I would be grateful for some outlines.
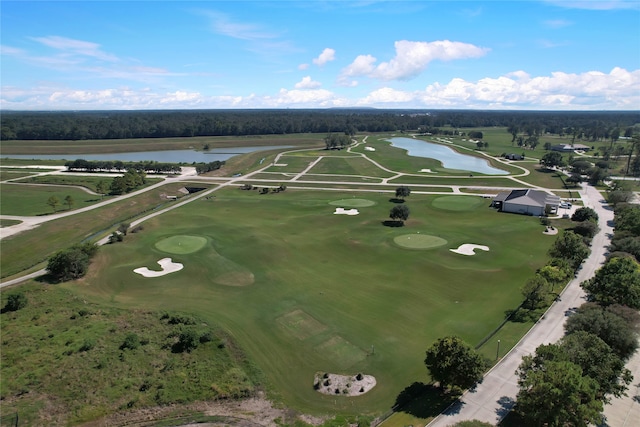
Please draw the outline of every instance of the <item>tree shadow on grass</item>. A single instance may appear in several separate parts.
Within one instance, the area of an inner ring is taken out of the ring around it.
[[[400,198],[399,198],[394,197],[389,199],[389,202],[393,203],[397,203],[400,204],[405,203],[405,200]]]
[[[384,220],[386,221],[382,221],[382,223],[384,226],[391,227],[402,227],[404,226],[404,222],[403,221],[389,220]]]
[[[399,394],[393,407],[394,412],[403,412],[418,418],[432,418],[437,416],[443,411],[452,405],[452,403],[456,402],[459,395],[455,394],[447,393],[441,388],[419,382],[415,382],[407,387]],[[460,405],[450,407],[448,413],[453,414],[459,412],[462,404],[460,401]]]

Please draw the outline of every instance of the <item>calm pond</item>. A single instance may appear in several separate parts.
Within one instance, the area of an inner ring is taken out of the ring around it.
[[[436,159],[442,163],[444,168],[474,172],[492,175],[506,175],[510,173],[508,172],[491,166],[488,161],[474,156],[466,155],[457,152],[449,147],[439,144],[431,143],[426,141],[401,137],[397,137],[387,140],[392,143],[392,146],[406,150],[408,155],[412,156]]]
[[[206,151],[182,150],[149,151],[141,152],[110,153],[106,154],[68,154],[54,155],[50,154],[44,155],[35,154],[23,155],[15,155],[11,154],[2,156],[5,158],[22,159],[55,160],[70,160],[81,159],[94,161],[97,160],[104,160],[130,162],[155,161],[161,163],[207,163],[215,161],[224,161],[236,155],[260,151],[265,151],[275,149],[279,149],[292,148],[292,146],[261,146],[259,147],[234,147],[213,149]]]

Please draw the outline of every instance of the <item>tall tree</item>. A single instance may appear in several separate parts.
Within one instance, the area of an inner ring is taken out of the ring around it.
[[[57,207],[60,203],[60,200],[55,196],[50,196],[47,201],[47,205],[48,205],[53,209],[54,213],[57,211]]]
[[[556,240],[549,252],[550,257],[565,259],[574,270],[581,264],[582,260],[588,256],[589,250],[582,237],[570,231],[564,231]]]
[[[449,336],[438,339],[426,352],[425,364],[429,370],[433,379],[439,382],[442,388],[451,387],[463,390],[471,387],[482,380],[483,375],[488,365],[483,357],[461,339],[455,336]]]
[[[399,204],[399,205],[392,206],[394,207],[390,210],[390,213],[389,217],[393,220],[402,222],[407,220],[409,216],[410,212],[409,207],[403,204]]]
[[[597,424],[601,421],[601,414],[604,404],[597,398],[598,384],[593,378],[582,376],[582,369],[576,364],[566,361],[545,361],[542,368],[536,369],[531,368],[531,356],[524,356],[523,361],[517,372],[519,378],[518,383],[520,390],[517,396],[516,410],[532,425],[564,426],[587,427],[590,423]]]
[[[545,168],[550,169],[555,167],[559,167],[564,165],[562,154],[556,151],[552,151],[543,155],[540,162]]]
[[[608,260],[605,265],[598,270],[593,278],[583,282],[581,286],[587,293],[589,300],[597,302],[604,305],[619,304],[628,306],[632,308],[640,309],[640,267],[634,259],[627,257],[615,257]]]
[[[395,193],[395,197],[398,198],[402,198],[403,200],[410,195],[411,191],[410,187],[405,186],[401,186],[396,188]]]
[[[67,205],[69,210],[71,209],[74,203],[74,199],[69,195],[67,195],[64,200],[65,200],[65,204]]]

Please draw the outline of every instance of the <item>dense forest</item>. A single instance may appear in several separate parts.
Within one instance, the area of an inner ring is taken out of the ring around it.
[[[3,111],[0,120],[1,140],[67,140],[223,136],[345,132],[351,135],[360,132],[404,131],[409,130],[435,133],[451,132],[451,128],[506,127],[533,135],[541,135],[545,133],[576,135],[580,139],[593,141],[615,139],[621,136],[630,136],[634,125],[640,124],[640,111],[561,112],[539,111],[416,110],[336,109],[314,110],[188,110],[166,111],[98,111],[74,112],[31,112]]]

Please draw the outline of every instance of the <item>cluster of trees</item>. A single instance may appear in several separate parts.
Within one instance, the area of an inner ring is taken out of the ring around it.
[[[104,172],[108,172],[130,170],[143,171],[147,173],[168,174],[177,174],[181,172],[181,167],[174,163],[162,163],[154,161],[131,162],[113,161],[90,161],[83,159],[78,159],[64,163],[68,171]]]
[[[628,133],[631,126],[640,122],[640,112],[571,112],[422,110],[329,109],[311,110],[201,110],[120,112],[116,111],[70,112],[3,112],[0,125],[0,139],[5,140],[67,140],[182,137],[275,134],[345,132],[351,134],[358,132],[378,132],[416,130],[427,133],[438,134],[454,133],[459,128],[486,127],[509,127],[515,141],[523,134],[523,147],[525,140],[548,133],[570,136],[574,139],[597,141]]]
[[[352,143],[352,135],[346,132],[342,134],[332,133],[328,134],[324,139],[326,145],[326,149],[328,150],[341,149],[348,146]]]
[[[197,174],[202,174],[216,170],[220,169],[225,163],[224,161],[212,161],[214,162],[204,163],[200,163],[196,164],[196,170]]]
[[[396,204],[390,211],[389,217],[395,222],[399,225],[403,225],[405,221],[409,218],[410,210],[408,206],[404,204],[405,198],[409,196],[411,192],[410,188],[406,186],[401,186],[396,188],[395,195],[395,201],[400,201],[402,204]]]
[[[60,199],[57,196],[53,195],[48,198],[46,203],[53,209],[54,213],[57,211],[57,208],[61,203]],[[72,196],[68,195],[64,198],[64,202],[68,207],[69,211],[71,209],[75,202],[75,201]]]
[[[619,202],[615,204],[615,230],[610,247],[611,256],[632,256],[636,261],[640,262],[640,206],[623,202]],[[615,190],[609,194],[609,200],[614,199],[619,199],[626,200],[628,196],[633,195],[626,191],[620,190]]]
[[[111,183],[110,190],[110,194],[115,195],[119,195],[123,194],[128,193],[138,188],[146,183],[146,173],[143,171],[139,171],[134,169],[130,169],[121,176],[114,177]]]
[[[640,326],[640,266],[635,259],[627,254],[614,253],[592,278],[580,284],[587,294],[588,302],[581,306],[567,319],[564,338],[558,343],[539,346],[533,355],[525,356],[517,372],[520,390],[517,399],[516,411],[529,425],[564,425],[585,426],[602,422],[603,405],[609,402],[611,396],[622,396],[634,378],[624,364],[638,348],[638,334]],[[596,213],[584,210],[573,215],[577,219],[591,221]],[[616,226],[620,218],[616,212]]]
[[[20,310],[28,305],[28,300],[24,292],[18,291],[20,292],[15,292],[8,295],[7,301],[5,305],[2,309],[2,313],[8,312],[12,312]]]
[[[549,251],[550,259],[544,266],[538,269],[533,277],[528,280],[521,289],[524,299],[519,317],[523,319],[528,318],[538,318],[540,310],[546,308],[559,295],[555,291],[563,288],[581,265],[582,261],[589,255],[589,243],[597,231],[597,214],[591,208],[579,208],[572,218],[577,223],[572,229],[566,230],[560,234]]]
[[[86,273],[91,259],[97,252],[98,246],[92,243],[76,244],[70,248],[60,251],[49,258],[47,266],[47,270],[50,277],[54,282],[60,282],[77,279],[84,276]]]

